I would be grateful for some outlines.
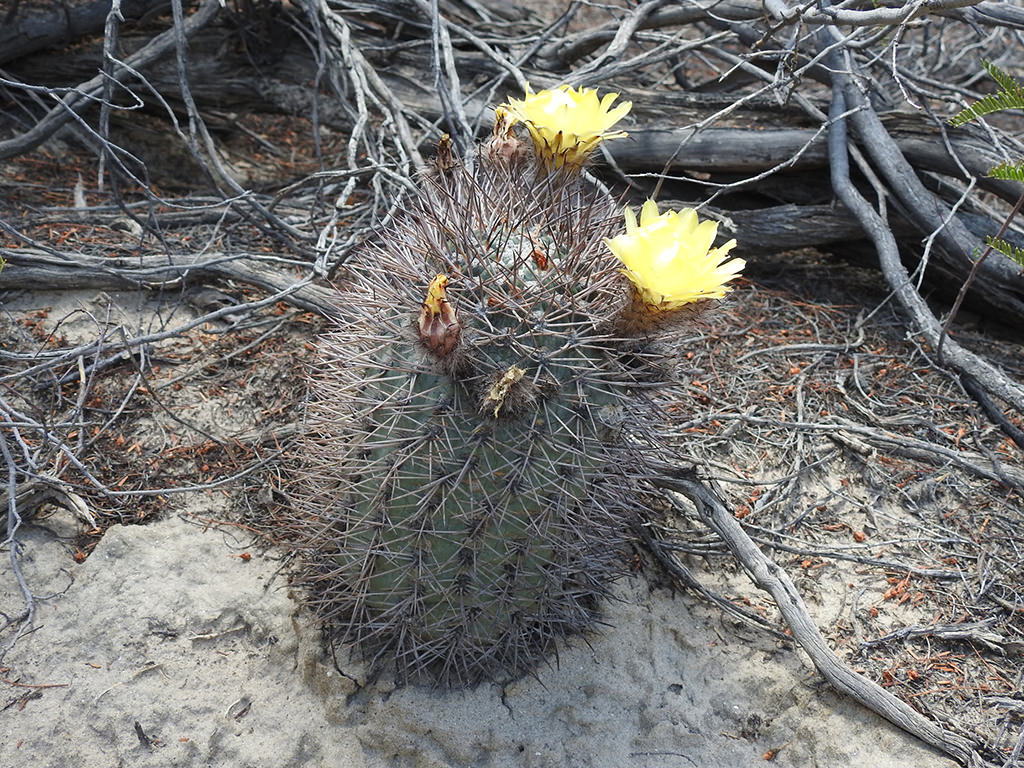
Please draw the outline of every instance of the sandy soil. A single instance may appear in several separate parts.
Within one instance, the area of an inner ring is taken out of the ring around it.
[[[608,606],[609,629],[562,651],[555,665],[502,690],[491,685],[453,694],[418,688],[396,689],[384,680],[362,688],[363,666],[339,659],[339,670],[325,653],[309,618],[291,597],[278,562],[232,530],[206,528],[194,519],[224,516],[224,497],[200,494],[185,498],[168,518],[149,525],[111,527],[88,560],[76,565],[70,556],[78,522],[62,511],[30,527],[24,539],[24,573],[42,599],[34,631],[21,639],[5,661],[7,684],[0,721],[5,765],[15,768],[86,766],[289,766],[457,768],[502,766],[616,768],[720,767],[761,764],[772,751],[774,764],[788,766],[950,766],[950,762],[863,709],[827,690],[801,656],[699,604],[635,578],[619,585],[621,601]],[[21,598],[5,570],[0,601],[4,611],[16,610]]]

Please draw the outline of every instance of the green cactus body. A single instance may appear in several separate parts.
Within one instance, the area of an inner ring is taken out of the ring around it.
[[[621,570],[644,462],[634,423],[642,421],[645,347],[615,335],[611,321],[625,301],[624,280],[602,240],[613,228],[614,204],[571,173],[545,175],[526,162],[489,162],[482,156],[473,170],[456,165],[428,178],[401,218],[350,263],[335,329],[323,339],[309,412],[297,539],[306,567],[303,579],[318,613],[339,640],[357,647],[379,665],[392,664],[399,680],[454,686],[512,678],[534,667],[560,638],[586,630],[599,618],[599,602]],[[440,355],[425,346],[416,325],[432,280],[440,272],[451,281],[445,295],[458,316],[458,345]]]

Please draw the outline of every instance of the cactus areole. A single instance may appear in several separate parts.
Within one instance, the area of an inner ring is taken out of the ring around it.
[[[629,524],[641,508],[646,463],[662,420],[651,398],[667,375],[664,312],[652,307],[650,328],[644,328],[644,306],[605,240],[623,232],[619,207],[580,176],[575,146],[571,163],[557,163],[514,135],[508,113],[499,109],[494,136],[465,164],[454,158],[446,141],[435,171],[424,178],[402,217],[349,260],[333,329],[323,338],[313,371],[294,522],[303,588],[333,639],[367,656],[374,669],[392,668],[397,681],[453,687],[514,679],[549,657],[559,639],[593,628],[610,584],[627,561]]]

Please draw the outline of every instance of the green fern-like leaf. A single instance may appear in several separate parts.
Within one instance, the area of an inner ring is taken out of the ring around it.
[[[993,178],[1024,183],[1024,163],[1014,163],[1006,162],[990,169],[987,175]]]
[[[982,60],[982,64],[1001,88],[998,92],[988,95],[961,111],[950,120],[950,124],[954,126],[960,126],[995,112],[1016,109],[1024,109],[1024,86],[1009,75],[990,62]]]
[[[986,239],[989,246],[1003,254],[1015,262],[1022,267],[1024,267],[1024,248],[1012,244],[1006,241],[989,236]]]
[[[982,65],[993,79],[996,81],[1002,91],[1011,92],[1021,89],[1021,85],[1015,79],[988,60],[982,59],[981,61]]]

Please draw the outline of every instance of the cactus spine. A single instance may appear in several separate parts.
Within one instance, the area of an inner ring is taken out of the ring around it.
[[[494,135],[468,164],[459,163],[443,141],[437,163],[400,219],[349,262],[335,328],[323,338],[312,385],[293,531],[304,566],[301,580],[317,613],[338,641],[357,647],[378,669],[391,664],[399,682],[432,682],[447,687],[518,677],[544,659],[558,640],[593,626],[610,583],[621,571],[629,521],[638,511],[645,461],[644,438],[655,426],[645,392],[663,379],[664,361],[636,318],[639,299],[609,246],[620,225],[616,206],[578,174],[579,146],[595,146],[608,124],[577,141],[560,131],[555,142],[530,123],[536,154],[520,144],[511,131],[517,101],[499,110]]]

